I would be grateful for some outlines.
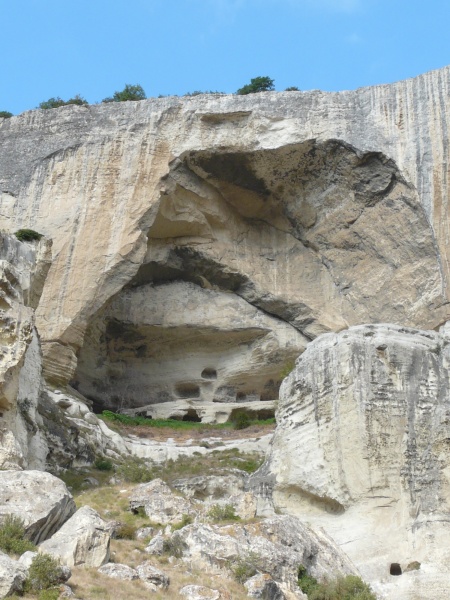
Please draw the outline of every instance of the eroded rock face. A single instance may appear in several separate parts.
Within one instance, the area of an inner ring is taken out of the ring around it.
[[[86,567],[99,567],[108,562],[110,554],[110,533],[106,524],[96,511],[85,505],[77,511],[50,539],[40,544],[39,551],[51,555],[60,560],[62,564],[70,567],[82,565]]]
[[[74,501],[65,484],[60,480],[49,473],[37,471],[0,471],[0,518],[9,515],[17,516],[23,520],[27,537],[32,541],[37,544],[49,538],[74,514],[76,509]]]
[[[0,598],[4,598],[12,595],[16,592],[21,593],[23,589],[23,586],[27,576],[27,570],[25,566],[0,551]]]
[[[172,541],[183,549],[183,557],[198,568],[230,568],[234,564],[247,563],[257,571],[268,574],[275,580],[283,584],[292,590],[298,590],[297,579],[298,567],[302,563],[314,577],[321,579],[357,573],[352,564],[338,547],[320,531],[314,531],[295,517],[287,516],[277,516],[255,524],[216,526],[199,523],[186,526],[172,535]]]
[[[179,593],[181,597],[187,600],[220,600],[221,598],[220,592],[204,586],[192,585],[187,585],[180,589]]]
[[[102,574],[114,579],[127,580],[129,581],[137,579],[139,578],[137,571],[127,565],[116,563],[108,563],[100,567],[98,571]]]
[[[271,498],[278,509],[297,514],[322,527],[343,547],[369,581],[380,584],[378,590],[386,588],[387,598],[399,597],[390,587],[389,564],[399,563],[405,567],[414,560],[428,565],[409,578],[410,585],[403,584],[402,598],[440,598],[439,587],[448,557],[443,540],[450,530],[450,491],[448,478],[450,405],[449,338],[447,328],[440,332],[415,330],[388,325],[353,327],[339,334],[329,334],[316,339],[298,360],[295,369],[282,385],[277,428],[267,462],[252,479],[262,497]],[[421,595],[417,596],[417,580],[422,580]],[[430,592],[422,591],[429,584]]]
[[[167,484],[160,479],[156,479],[150,482],[138,485],[135,489],[130,497],[130,510],[136,513],[138,508],[143,507],[147,516],[154,522],[160,523],[163,525],[181,523],[185,515],[194,516],[195,511],[192,505],[186,498],[176,495],[172,492]]]
[[[135,568],[139,578],[143,581],[148,589],[155,592],[159,590],[164,590],[168,588],[170,584],[170,580],[168,576],[149,561],[143,563]]]
[[[431,328],[448,318],[446,281],[447,267],[447,129],[449,68],[407,82],[337,94],[320,92],[150,100],[128,105],[71,106],[51,111],[32,111],[0,125],[2,212],[0,226],[12,231],[26,225],[54,239],[52,263],[37,314],[38,328],[43,341],[45,377],[59,385],[71,380],[103,406],[112,388],[117,387],[116,409],[125,403],[135,406],[189,397],[200,404],[207,399],[276,398],[282,368],[316,335],[362,322],[387,322]],[[262,356],[270,357],[270,372],[264,373]],[[162,352],[158,367],[153,355]]]
[[[37,409],[41,385],[42,362],[40,344],[36,330],[33,310],[39,299],[48,264],[51,245],[49,241],[44,239],[40,242],[26,243],[19,242],[15,237],[0,233],[0,437],[0,469],[43,468],[48,449],[44,438],[37,425]]]

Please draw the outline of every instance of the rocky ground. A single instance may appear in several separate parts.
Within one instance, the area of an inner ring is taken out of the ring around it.
[[[237,449],[213,452],[205,456],[182,457],[163,466],[133,458],[114,466],[106,458],[97,462],[97,467],[87,467],[60,474],[67,486],[50,474],[34,471],[0,471],[0,518],[4,519],[6,514],[26,515],[25,526],[28,537],[39,544],[36,550],[56,557],[64,567],[58,585],[59,597],[89,600],[143,599],[151,596],[156,599],[180,598],[190,600],[239,600],[250,597],[277,600],[306,599],[297,584],[298,567],[303,564],[315,578],[321,579],[357,573],[355,568],[343,553],[325,535],[315,532],[295,517],[279,515],[266,519],[256,517],[256,499],[248,489],[248,476],[262,464],[263,455],[241,453]],[[160,442],[172,437],[182,444],[188,442],[187,436],[195,437],[196,444],[210,440],[210,432],[219,441],[236,437],[241,439],[264,435],[273,429],[273,425],[255,425],[241,431],[227,429],[202,432],[183,431],[126,426],[128,433],[136,436],[155,435]],[[34,554],[0,554],[0,597],[20,593]],[[34,591],[22,597],[54,600]],[[44,497],[40,504],[33,501],[36,496]]]
[[[157,428],[131,425],[133,426],[122,425],[116,429],[124,435],[132,435],[144,439],[164,442],[170,439],[175,441],[175,443],[185,443],[190,441],[194,444],[201,443],[215,443],[210,440],[215,440],[217,444],[230,440],[241,440],[258,438],[274,432],[276,423],[259,425],[253,425],[241,430],[230,428],[217,429],[219,428],[183,429]]]

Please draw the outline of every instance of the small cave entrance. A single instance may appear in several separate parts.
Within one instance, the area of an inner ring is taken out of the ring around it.
[[[217,379],[217,372],[215,369],[211,368],[206,368],[202,371],[201,376],[204,379],[210,380],[214,380]]]
[[[180,383],[176,385],[175,391],[179,398],[200,398],[200,389],[199,385],[191,383]]]
[[[187,422],[201,422],[201,418],[199,417],[197,412],[193,409],[189,409],[184,416],[183,415],[182,421]]]
[[[402,569],[399,563],[391,563],[390,568],[390,575],[394,576],[398,576],[402,575]]]

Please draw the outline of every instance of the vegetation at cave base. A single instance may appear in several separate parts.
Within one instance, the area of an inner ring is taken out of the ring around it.
[[[105,409],[100,416],[105,422],[114,422],[131,426],[141,426],[159,428],[166,428],[186,430],[193,429],[210,430],[219,430],[232,428],[237,429],[243,429],[240,425],[241,417],[234,421],[234,415],[231,420],[224,423],[205,423],[193,421],[186,421],[174,419],[155,419],[137,416],[132,417],[124,414],[115,413]],[[252,419],[248,416],[245,427],[252,425],[268,425],[275,424],[275,418],[263,419]],[[242,415],[242,411],[235,414]]]

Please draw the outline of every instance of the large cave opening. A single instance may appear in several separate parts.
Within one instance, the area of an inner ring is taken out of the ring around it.
[[[426,291],[432,288],[438,270],[432,233],[414,189],[407,184],[394,163],[379,153],[363,153],[337,140],[310,140],[300,144],[255,151],[220,149],[187,152],[175,160],[162,184],[160,199],[148,232],[147,254],[134,278],[89,321],[73,384],[100,409],[120,410],[167,402],[186,402],[186,412],[197,404],[275,401],[285,368],[304,350],[308,342],[323,333],[340,330],[352,324],[370,322],[409,323],[413,311],[415,323],[428,317],[432,301]]]

